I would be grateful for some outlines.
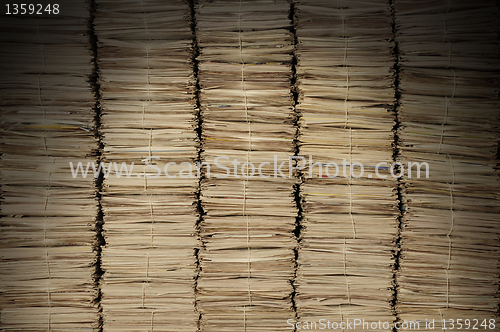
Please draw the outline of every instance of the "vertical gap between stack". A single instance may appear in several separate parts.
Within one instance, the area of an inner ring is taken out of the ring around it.
[[[95,102],[93,107],[94,117],[94,136],[96,140],[97,147],[94,151],[94,156],[98,165],[102,162],[104,149],[103,136],[101,132],[101,120],[102,112],[101,105],[100,82],[99,83],[100,74],[98,60],[98,37],[97,37],[94,24],[96,11],[96,0],[89,0],[88,38],[92,55],[92,72],[89,76],[89,83],[93,93]],[[97,203],[97,212],[95,220],[94,229],[95,234],[93,248],[95,256],[93,276],[93,281],[96,292],[94,303],[98,311],[97,331],[103,332],[103,312],[101,302],[102,297],[101,282],[104,272],[102,268],[102,249],[106,244],[103,234],[104,215],[102,207],[102,193],[104,174],[100,171],[95,181],[95,195]]]
[[[300,156],[300,145],[301,123],[302,114],[297,108],[299,101],[299,96],[297,72],[298,61],[297,54],[298,40],[296,26],[296,6],[294,0],[290,0],[289,20],[291,24],[290,29],[293,45],[293,50],[291,56],[291,65],[290,90],[293,101],[292,112],[293,124],[295,128],[295,134],[293,140],[293,150],[294,156]],[[292,307],[295,317],[295,321],[299,321],[299,315],[296,301],[297,289],[297,280],[298,264],[302,227],[304,215],[302,204],[301,192],[304,181],[302,171],[297,169],[294,174],[297,182],[293,187],[293,195],[297,210],[297,215],[295,218],[295,226],[293,234],[296,241],[296,245],[294,249],[294,268],[293,279],[291,280],[292,292],[290,296]],[[295,162],[298,162],[296,157]]]
[[[391,16],[392,40],[393,45],[392,52],[394,59],[394,65],[392,69],[393,73],[394,99],[394,103],[390,110],[393,114],[394,118],[393,135],[393,141],[392,145],[393,151],[392,159],[393,163],[398,162],[401,156],[399,132],[401,128],[400,113],[400,101],[401,97],[400,80],[400,54],[399,43],[397,39],[398,28],[396,21],[396,14],[394,4],[395,0],[389,0]],[[400,268],[402,245],[402,235],[405,210],[404,191],[404,181],[403,177],[397,177],[397,185],[395,189],[396,197],[398,202],[397,233],[394,241],[393,258],[393,268],[392,285],[393,297],[391,301],[391,306],[393,313],[395,322],[401,321],[397,310],[399,289],[398,276]],[[403,171],[396,164],[396,172]],[[396,327],[392,328],[396,332]]]
[[[200,92],[201,88],[199,78],[199,62],[198,58],[200,53],[197,36],[197,29],[195,0],[187,0],[189,7],[190,16],[189,18],[192,35],[191,56],[191,62],[193,67],[192,92],[195,105],[194,114],[194,129],[197,135],[197,142],[198,144],[196,161],[200,166],[203,160],[202,155],[204,151],[203,142],[203,115],[201,109]],[[199,240],[199,247],[194,249],[195,264],[194,289],[194,309],[197,315],[197,321],[196,323],[198,332],[202,330],[202,313],[199,308],[198,297],[199,290],[198,283],[202,268],[201,266],[200,251],[205,247],[201,235],[201,229],[205,214],[201,199],[202,191],[202,183],[205,177],[205,171],[203,167],[199,167],[200,172],[198,180],[198,185],[196,190],[194,203],[198,216],[195,227],[195,235]]]
[[[496,161],[497,181],[499,180],[500,174],[497,173],[500,171],[500,141],[498,141],[497,146]],[[496,0],[497,14],[497,18],[499,18],[500,14],[500,0]],[[498,23],[497,28],[497,43],[500,43],[500,23]],[[497,294],[499,299],[500,297],[500,275],[498,275],[498,280],[497,278],[498,285],[498,289]],[[498,301],[497,312],[497,318],[499,318],[500,316],[500,301]],[[499,137],[500,135],[500,131],[499,133],[500,128],[497,127],[497,137]],[[500,92],[498,92],[497,96],[497,100],[500,100]],[[500,242],[500,238],[498,238],[499,243]],[[497,85],[499,85],[498,82]],[[499,259],[500,261],[500,256]]]

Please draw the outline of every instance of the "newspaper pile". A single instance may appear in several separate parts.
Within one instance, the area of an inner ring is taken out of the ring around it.
[[[298,39],[298,79],[301,98],[298,108],[302,115],[302,126],[300,154],[321,165],[308,164],[303,171],[305,179],[303,187],[304,228],[299,255],[298,288],[298,308],[300,321],[328,321],[340,323],[347,318],[391,322],[395,319],[391,310],[393,265],[392,252],[397,231],[397,200],[394,190],[398,182],[391,177],[387,166],[392,163],[392,152],[394,117],[389,110],[394,102],[394,90],[391,69],[393,63],[389,6],[386,1],[324,1],[314,2],[298,1],[296,18]],[[379,172],[383,178],[376,177],[375,166],[380,162],[386,162]],[[324,167],[329,163],[336,163],[339,168],[329,167],[327,174]],[[391,327],[377,328],[372,331],[389,331]],[[364,174],[360,176],[359,162],[364,166]]]
[[[119,6],[113,1],[99,1],[95,24],[99,47],[99,62],[102,105],[103,160],[105,167],[112,167],[110,174],[104,181],[103,192],[104,231],[106,243],[102,253],[102,268],[105,272],[102,281],[102,300],[104,331],[135,331],[156,330],[195,331],[197,327],[197,316],[194,305],[195,301],[194,280],[196,273],[196,260],[194,254],[199,242],[195,235],[197,213],[194,206],[198,180],[194,178],[168,178],[164,171],[167,163],[176,161],[177,165],[167,168],[168,175],[175,176],[181,162],[192,163],[197,155],[196,133],[194,129],[194,103],[192,99],[192,83],[193,67],[190,62],[192,39],[189,17],[189,7],[185,1],[122,1]],[[125,171],[119,176],[115,173]]]
[[[75,1],[65,7],[64,12],[57,15],[29,16],[3,16],[1,26],[1,87],[2,91],[1,112],[1,173],[2,207],[0,250],[1,327],[3,331],[92,331],[98,324],[97,310],[92,303],[96,296],[92,275],[95,256],[93,249],[95,235],[93,229],[97,209],[93,177],[73,177],[70,161],[76,170],[78,163],[84,165],[93,160],[92,153],[97,146],[92,130],[94,98],[88,78],[92,70],[92,56],[87,35],[88,5],[83,1]]]
[[[228,169],[227,173],[221,166],[211,170],[211,177],[202,181],[202,202],[206,215],[200,228],[205,247],[201,252],[201,273],[198,283],[200,294],[199,300],[205,331],[274,331],[284,329],[287,320],[294,318],[291,301],[295,240],[292,233],[297,213],[293,195],[294,177],[289,178],[288,157],[293,154],[293,139],[296,131],[291,119],[293,105],[290,90],[292,39],[290,33],[289,4],[285,1],[249,1],[201,1],[197,9],[198,38],[202,52],[200,58],[200,79],[203,122],[203,159],[213,165],[216,156],[226,156],[217,162]],[[280,163],[285,162],[280,174],[274,175],[274,158]],[[234,159],[238,163],[235,176]],[[256,169],[265,161],[260,170]]]
[[[397,1],[395,6],[398,29],[397,39],[401,50],[401,85],[402,93],[400,117],[404,128],[401,132],[403,159],[429,163],[430,178],[406,178],[408,207],[403,236],[403,257],[398,278],[400,287],[398,309],[400,318],[404,320],[439,320],[435,329],[451,329],[450,319],[479,320],[479,324],[494,318],[498,307],[498,228],[500,205],[498,201],[498,175],[494,168],[498,142],[498,51],[498,14],[494,1],[429,1],[417,6],[412,1]]]

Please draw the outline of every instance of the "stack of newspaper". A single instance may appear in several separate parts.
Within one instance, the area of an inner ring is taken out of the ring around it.
[[[69,161],[77,168],[78,163],[85,164],[92,160],[91,153],[97,146],[92,132],[94,99],[87,77],[92,73],[91,54],[86,34],[88,11],[85,1],[74,1],[58,14],[38,16],[2,15],[0,39],[2,45],[1,56],[2,122],[1,142],[2,150],[1,169],[2,209],[0,249],[1,321],[3,331],[90,331],[98,324],[97,311],[92,302],[96,296],[92,277],[94,256],[93,247],[95,234],[92,229],[97,212],[93,177],[73,177]]]
[[[204,160],[214,166],[215,157],[222,167],[213,167],[202,183],[202,202],[206,214],[200,230],[206,248],[200,252],[202,270],[198,283],[200,294],[199,300],[205,331],[275,331],[285,329],[287,319],[293,319],[291,296],[293,290],[290,282],[294,274],[294,248],[297,244],[292,234],[297,213],[293,195],[294,178],[289,176],[289,156],[293,154],[293,140],[295,129],[291,117],[293,103],[290,93],[292,38],[289,31],[290,23],[288,16],[289,4],[285,1],[201,1],[198,8],[197,19],[198,36],[202,53],[200,57],[200,79],[203,122]],[[279,167],[283,162],[283,167],[275,173],[275,160]]]
[[[306,157],[307,164],[303,171],[305,182],[302,187],[304,215],[302,238],[299,260],[297,304],[301,321],[317,322],[322,319],[339,324],[348,318],[387,322],[385,326],[378,326],[372,331],[390,331],[394,317],[391,309],[394,241],[397,233],[397,198],[394,192],[398,182],[390,175],[389,167],[392,162],[392,152],[394,117],[389,110],[394,102],[394,92],[391,68],[393,64],[390,17],[390,9],[386,1],[331,1],[323,0],[312,3],[298,2],[296,20],[299,45],[298,81],[301,97],[298,109],[302,115],[302,126],[300,154]],[[386,162],[378,167],[378,175],[375,167],[380,162]]]
[[[419,8],[412,1],[398,1],[395,8],[399,32],[397,37],[401,52],[401,74],[402,102],[400,117],[404,128],[401,133],[403,157],[409,161],[428,162],[430,177],[417,179],[413,176],[406,179],[407,187],[408,210],[403,235],[403,257],[398,281],[400,286],[398,310],[402,320],[439,320],[435,329],[451,329],[450,320],[469,319],[469,328],[474,325],[474,319],[488,326],[498,309],[498,228],[500,205],[498,201],[498,188],[495,158],[498,146],[498,88],[496,84],[499,69],[498,52],[498,16],[494,1],[435,1]]]
[[[419,331],[458,329],[473,329],[494,330],[497,326],[499,270],[498,264],[500,208],[498,186],[498,51],[498,8],[493,0],[464,1],[307,0],[169,0],[97,0],[93,7],[81,0],[59,7],[58,15],[2,16],[1,28],[1,186],[0,291],[1,329],[7,331],[175,331],[192,332],[277,331],[310,327],[338,330],[348,330],[347,319],[381,323],[357,329],[390,332],[397,321],[416,321]],[[94,15],[98,63],[95,73],[92,30],[88,27],[90,15]],[[398,169],[405,174],[398,182]],[[396,158],[400,167],[390,167]]]
[[[192,165],[197,155],[196,133],[194,129],[194,102],[191,96],[193,67],[190,62],[192,38],[189,20],[189,6],[185,1],[123,1],[118,5],[113,1],[98,1],[95,25],[99,46],[99,61],[102,104],[102,126],[104,149],[103,160],[106,171],[112,170],[104,181],[103,192],[104,231],[106,243],[102,253],[102,267],[105,272],[102,281],[102,300],[104,331],[135,331],[156,330],[195,331],[197,327],[194,282],[196,271],[195,251],[199,242],[195,236],[197,214],[194,205],[198,181],[195,177],[180,178],[179,172],[188,166],[179,166],[184,162]]]

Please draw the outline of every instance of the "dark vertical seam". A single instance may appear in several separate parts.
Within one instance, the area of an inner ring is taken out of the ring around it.
[[[497,24],[496,28],[497,36],[496,45],[500,44],[500,24],[499,20],[500,16],[500,0],[496,0],[496,13],[497,21],[496,19]],[[496,161],[497,181],[499,180],[499,176],[498,172],[500,171],[500,141],[497,141]],[[498,279],[497,280],[498,286],[497,295],[497,299],[500,299],[500,275],[497,275]],[[496,313],[497,317],[500,317],[500,300],[497,300],[497,311]],[[500,135],[500,129],[497,125],[496,129],[497,135],[497,140]],[[500,100],[500,92],[497,92],[497,101]],[[497,82],[497,88],[500,88],[498,80]],[[500,242],[500,238],[496,239]],[[498,257],[498,258],[500,262],[500,257]],[[497,120],[500,120],[498,117]],[[499,74],[497,71],[497,75]]]
[[[95,29],[95,17],[97,6],[95,0],[89,0],[88,36],[92,57],[92,72],[89,76],[88,80],[94,96],[94,104],[93,108],[94,116],[94,126],[93,130],[97,145],[93,155],[96,159],[98,166],[102,162],[104,149],[103,136],[101,132],[101,116],[102,118],[100,83],[100,72],[98,60],[98,39]],[[104,214],[102,207],[102,194],[104,174],[100,171],[95,181],[95,195],[97,202],[97,213],[93,230],[95,234],[93,246],[93,250],[95,255],[94,262],[93,281],[96,294],[93,302],[98,311],[97,331],[103,332],[103,311],[101,302],[102,298],[102,293],[101,284],[104,271],[102,268],[102,248],[107,244],[103,235]]]
[[[400,113],[401,87],[400,89],[401,55],[399,45],[397,38],[398,30],[396,19],[396,12],[394,6],[395,0],[389,0],[390,11],[391,15],[392,43],[393,43],[392,54],[394,58],[394,64],[392,68],[393,73],[394,103],[389,111],[392,112],[394,118],[392,150],[393,149],[392,159],[394,163],[399,161],[401,156],[400,145],[401,141],[399,135],[400,131],[402,127],[400,119]],[[406,209],[404,197],[404,180],[402,176],[397,179],[397,184],[395,191],[398,203],[397,230],[396,236],[394,242],[394,247],[392,251],[393,257],[392,293],[391,307],[395,321],[399,323],[400,319],[397,307],[399,302],[398,296],[400,287],[398,281],[398,276],[400,269],[402,249],[402,236],[405,212]],[[396,332],[395,326],[392,331]],[[402,169],[397,169],[398,173]]]
[[[292,114],[291,114],[295,131],[294,137],[292,142],[293,146],[293,155],[296,157],[300,155],[300,146],[301,124],[302,114],[297,108],[299,101],[299,95],[297,69],[298,63],[297,50],[298,44],[296,14],[296,5],[294,0],[290,0],[289,18],[291,23],[290,28],[290,32],[293,44],[293,50],[291,54],[290,83],[290,93],[293,101]],[[297,277],[299,262],[298,264],[301,241],[301,236],[303,228],[304,211],[302,206],[303,202],[302,193],[302,187],[304,183],[303,172],[298,169],[294,171],[294,175],[296,182],[293,186],[293,194],[294,200],[297,210],[297,214],[295,218],[295,226],[293,233],[296,244],[293,250],[294,254],[294,271],[293,276],[290,282],[292,287],[292,291],[290,295],[292,307],[295,317],[295,321],[299,321],[299,314],[296,300],[297,292]]]
[[[204,146],[203,133],[203,116],[201,108],[201,103],[200,99],[201,89],[199,77],[199,62],[200,50],[197,37],[196,5],[194,0],[187,0],[190,14],[189,21],[192,35],[191,56],[191,62],[193,70],[193,76],[191,84],[193,99],[195,104],[194,113],[194,129],[196,133],[197,147],[197,152],[196,161],[200,170],[194,204],[198,217],[195,226],[195,235],[199,242],[199,247],[194,249],[195,264],[194,289],[194,309],[197,315],[197,321],[196,323],[198,332],[202,331],[202,313],[199,307],[199,302],[198,298],[199,290],[198,283],[202,270],[200,252],[205,246],[202,239],[201,232],[202,223],[206,214],[204,210],[201,197],[202,195],[202,185],[205,178],[205,172],[201,166],[203,159]]]

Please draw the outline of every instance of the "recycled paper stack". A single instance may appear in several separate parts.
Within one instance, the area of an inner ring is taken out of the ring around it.
[[[124,162],[131,177],[124,174],[118,178],[114,169],[109,177],[104,180],[103,207],[106,245],[102,254],[102,267],[105,272],[102,281],[104,331],[143,331],[147,330],[180,331],[197,331],[197,316],[194,304],[195,298],[194,281],[196,270],[194,251],[199,242],[194,235],[197,215],[193,205],[198,182],[197,178],[167,178],[163,167],[169,162],[176,162],[177,166],[170,166],[167,170],[172,177],[179,172],[181,162],[192,163],[197,154],[196,134],[193,127],[194,109],[191,92],[193,68],[190,64],[192,37],[189,21],[189,6],[183,1],[123,1],[118,5],[113,1],[98,1],[96,28],[99,45],[99,66],[101,70],[101,94],[103,102],[102,128],[105,146],[103,155],[106,167],[115,162],[120,170]],[[146,166],[147,158],[152,166]],[[159,167],[160,175],[154,167]]]
[[[205,331],[275,331],[285,329],[287,319],[294,319],[290,297],[292,290],[290,282],[293,278],[295,241],[292,234],[297,213],[293,196],[294,177],[288,178],[288,156],[293,154],[293,140],[295,129],[291,120],[292,106],[290,87],[292,40],[289,32],[288,1],[228,1],[201,1],[197,9],[197,31],[202,53],[200,57],[200,75],[204,145],[204,160],[213,164],[216,156],[227,156],[218,160],[219,164],[229,168],[227,172],[220,167],[212,168],[211,173],[202,183],[202,201],[206,213],[201,228],[205,249],[200,252],[202,273],[198,282],[200,306]],[[284,162],[281,172],[274,175],[274,159],[280,165]],[[235,158],[238,163],[236,178],[233,163]],[[250,167],[241,164],[252,163],[255,168],[255,175]],[[261,169],[262,177],[258,173],[258,165],[265,162]],[[229,171],[227,178],[216,178],[215,175],[226,176]]]
[[[400,118],[404,127],[402,132],[403,156],[408,161],[425,162],[429,164],[430,179],[407,178],[408,213],[403,234],[403,256],[399,278],[399,315],[402,320],[429,319],[478,319],[481,325],[484,319],[494,319],[498,306],[498,235],[499,211],[497,174],[494,169],[496,150],[498,146],[498,54],[498,14],[494,1],[420,1],[417,6],[414,1],[396,1],[396,11],[402,70],[401,76],[402,100]],[[452,327],[436,324],[436,329]]]
[[[86,35],[88,11],[85,1],[73,1],[58,15],[35,17],[3,15],[1,25],[1,85],[2,93],[1,110],[2,136],[1,183],[3,195],[0,244],[0,289],[1,331],[92,331],[97,323],[97,311],[92,302],[96,296],[92,278],[94,255],[93,251],[94,233],[92,229],[97,214],[93,176],[73,178],[69,162],[73,162],[75,169],[80,161],[85,164],[93,159],[90,152],[97,147],[92,131],[94,98],[87,80],[92,70],[91,56]]]
[[[397,199],[394,191],[397,181],[389,175],[388,167],[392,162],[392,150],[394,118],[389,109],[394,102],[394,92],[391,68],[393,63],[389,6],[386,1],[322,1],[314,2],[298,1],[296,18],[298,41],[298,80],[301,97],[298,109],[302,115],[302,126],[300,155],[305,156],[309,165],[303,171],[306,183],[302,186],[304,215],[302,238],[299,260],[297,304],[301,321],[318,321],[322,319],[339,322],[348,318],[392,323],[394,318],[390,308],[393,267],[392,252],[397,231]],[[324,166],[328,163],[339,164],[337,178],[327,178],[336,174],[334,167],[329,167],[329,174],[325,173]],[[378,173],[386,179],[377,178],[374,167],[380,162],[386,162]],[[357,163],[364,165],[364,175],[359,178],[360,167],[353,167],[353,174],[348,170]],[[311,170],[309,161],[322,163],[323,169],[321,175],[317,164]],[[372,331],[389,331],[383,328]]]

